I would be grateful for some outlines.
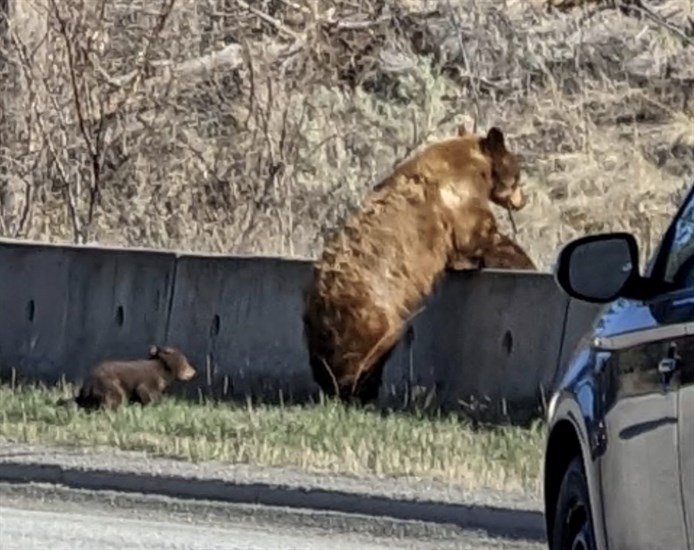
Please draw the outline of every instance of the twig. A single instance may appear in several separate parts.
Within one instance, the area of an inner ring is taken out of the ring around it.
[[[297,4],[288,0],[279,0],[281,3],[289,7],[297,10],[309,15],[312,13],[308,8],[299,4]]]
[[[59,159],[58,149],[55,145],[52,138],[52,133],[48,132],[44,122],[43,117],[39,116],[36,121],[44,141],[55,162],[59,177],[63,184],[63,191],[65,198],[68,213],[68,217],[72,225],[73,231],[73,241],[77,244],[80,242],[81,226],[78,216],[74,198],[68,175]],[[25,78],[30,85],[33,85],[34,79],[29,68],[31,65],[25,51],[26,50],[20,38],[12,30],[11,35],[12,43],[22,62],[20,66]],[[53,103],[59,118],[61,112],[57,106],[57,101],[54,94],[49,93],[48,95]],[[44,76],[43,84],[47,91],[50,92],[48,85]]]
[[[694,39],[684,30],[657,13],[651,8],[645,4],[644,0],[608,0],[604,1],[598,0],[568,0],[557,3],[551,0],[547,0],[546,4],[549,9],[558,9],[562,11],[567,10],[590,3],[595,4],[599,4],[592,10],[588,10],[585,15],[581,18],[581,22],[589,19],[598,13],[610,9],[617,9],[626,16],[640,15],[649,19],[658,25],[668,30],[679,37],[682,41],[690,45],[694,44]]]
[[[392,15],[383,15],[374,20],[354,21],[346,21],[342,20],[334,21],[326,21],[326,26],[332,29],[339,30],[363,30],[378,26],[384,23],[393,21]]]
[[[236,44],[231,44],[223,49],[201,57],[188,60],[176,65],[168,67],[165,74],[146,79],[138,91],[130,90],[116,93],[115,97],[105,102],[104,106],[99,115],[100,118],[109,118],[125,109],[135,108],[139,103],[142,97],[152,97],[158,95],[156,91],[170,86],[173,82],[184,81],[189,84],[194,81],[203,77],[213,71],[227,70],[228,71],[235,70],[243,64],[242,46]],[[98,71],[111,86],[121,88],[128,84],[140,69],[119,77],[111,77],[104,70],[99,68]],[[159,66],[167,66],[162,62]]]
[[[690,37],[684,30],[669,21],[655,12],[641,0],[616,0],[616,6],[628,15],[631,12],[639,13],[649,19],[653,22],[665,28],[678,36],[681,40],[690,45],[694,45],[694,38]]]
[[[252,6],[243,0],[235,0],[238,5],[243,8],[248,10],[259,18],[273,26],[279,31],[295,39],[299,39],[303,40],[304,36],[294,31],[275,18]]]
[[[125,91],[118,99],[109,101],[107,107],[102,109],[101,117],[109,116],[125,107],[134,95],[137,83],[142,79],[142,75],[145,67],[148,64],[149,56],[152,46],[163,30],[168,19],[173,10],[176,0],[162,0],[162,8],[159,14],[159,19],[152,33],[136,56],[136,69],[127,75],[127,85],[131,88]],[[124,82],[122,87],[126,87],[126,82]]]

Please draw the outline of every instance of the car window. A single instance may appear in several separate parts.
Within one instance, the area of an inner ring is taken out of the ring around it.
[[[676,220],[671,242],[665,264],[665,272],[664,277],[667,282],[672,283],[678,288],[694,287],[694,195],[690,195],[687,203],[680,212],[680,216]]]

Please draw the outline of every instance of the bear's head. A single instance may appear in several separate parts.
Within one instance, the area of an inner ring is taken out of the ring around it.
[[[510,210],[520,210],[525,206],[526,200],[520,185],[520,164],[518,158],[506,148],[504,136],[501,130],[496,127],[492,127],[485,137],[481,138],[479,143],[481,151],[490,160],[492,181],[491,201]]]
[[[183,353],[176,349],[171,347],[152,345],[149,351],[150,359],[157,359],[161,361],[165,369],[173,375],[176,380],[185,381],[191,380],[196,375],[196,371]]]

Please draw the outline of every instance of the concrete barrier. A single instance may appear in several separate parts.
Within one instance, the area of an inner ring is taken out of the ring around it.
[[[310,275],[310,262],[275,258],[253,258],[210,256],[183,256],[178,259],[175,290],[166,341],[185,350],[195,365],[201,368],[203,376],[181,389],[184,395],[201,394],[232,398],[250,396],[273,400],[281,398],[292,401],[305,399],[318,391],[309,369],[301,319],[303,309],[302,291]]]
[[[60,246],[2,241],[0,247],[0,371],[4,378],[14,369],[20,378],[37,379],[51,383],[63,377],[70,381],[80,380],[95,361],[110,357],[140,357],[147,352],[149,344],[164,340],[173,282],[175,255],[170,253],[124,249]]]
[[[2,242],[0,246],[0,375],[6,378],[14,368],[21,376],[36,379],[59,376],[64,367],[59,361],[56,351],[60,348],[65,327],[63,318],[67,309],[67,289],[69,278],[69,265],[64,249],[58,247]]]
[[[481,273],[450,273],[437,287],[387,363],[380,399],[384,407],[397,407],[410,404],[414,394],[420,393],[419,406],[423,395],[428,404],[450,411],[464,409],[479,419],[498,421],[505,418],[522,423],[535,415],[542,406],[543,396],[550,392],[561,350],[561,335],[569,299],[557,287],[551,275],[541,273],[488,270]]]
[[[63,377],[78,382],[96,361],[112,357],[143,357],[150,343],[167,343],[181,348],[201,372],[195,383],[175,387],[173,391],[189,397],[204,395],[226,398],[260,397],[269,400],[303,401],[318,393],[310,371],[301,322],[303,290],[310,277],[310,261],[275,258],[185,255],[147,250],[60,246],[0,240],[0,374],[7,375],[12,368],[23,378],[53,382]],[[487,419],[509,418],[521,422],[537,413],[576,343],[596,314],[597,307],[569,301],[549,274],[493,270],[478,273],[448,273],[416,317],[387,364],[380,401],[383,407],[407,406],[418,392],[430,395],[430,401],[446,410],[465,409]]]

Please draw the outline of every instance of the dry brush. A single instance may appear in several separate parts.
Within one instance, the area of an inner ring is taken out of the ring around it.
[[[636,232],[647,254],[662,230],[684,185],[694,168],[694,0],[589,3],[567,11],[548,10],[541,1],[315,0],[171,0],[116,2],[101,0],[5,0],[0,6],[0,234],[44,240],[169,247],[192,250],[316,256],[325,226],[331,226],[402,158],[425,142],[452,133],[457,123],[502,126],[513,149],[523,152],[530,205],[517,216],[518,239],[541,268],[548,268],[560,243],[587,232],[623,228]]]

